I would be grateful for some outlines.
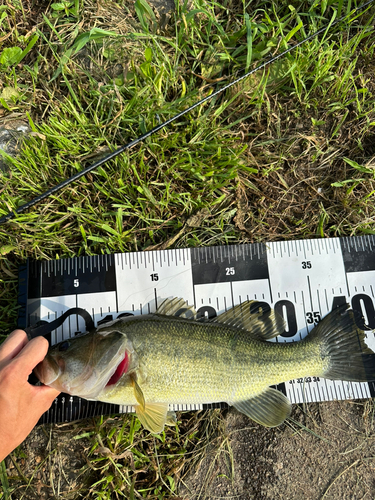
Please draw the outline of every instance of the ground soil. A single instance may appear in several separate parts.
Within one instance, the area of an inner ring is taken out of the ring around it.
[[[290,420],[278,428],[268,429],[256,424],[232,408],[223,411],[222,426],[216,425],[216,436],[210,436],[203,458],[183,471],[176,496],[166,497],[182,500],[207,500],[230,499],[248,500],[267,499],[294,500],[336,500],[373,499],[375,495],[375,458],[374,407],[372,401],[336,401],[310,404],[304,407],[295,404]],[[89,482],[92,478],[92,457],[89,461],[90,440],[85,437],[85,427],[78,429],[72,423],[58,426],[37,426],[13,457],[7,460],[7,471],[11,486],[17,486],[12,495],[13,500],[66,499],[91,498]],[[180,420],[188,419],[189,415],[181,414]]]
[[[184,500],[213,499],[225,498],[246,500],[265,499],[299,500],[372,499],[375,495],[375,436],[373,432],[373,416],[370,403],[346,401],[309,404],[304,413],[299,406],[295,406],[291,417],[292,421],[274,429],[267,429],[251,422],[246,417],[231,409],[226,416],[226,436],[230,445],[224,449],[212,448],[197,470],[188,474],[180,491]]]
[[[73,499],[78,497],[77,490],[81,490],[84,482],[86,460],[90,443],[86,438],[77,439],[72,430],[72,426],[64,426],[42,425],[36,427],[16,452],[6,459],[8,480],[11,487],[15,487],[11,497],[12,500],[24,499],[28,500]]]

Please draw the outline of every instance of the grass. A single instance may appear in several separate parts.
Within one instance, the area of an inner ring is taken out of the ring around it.
[[[17,322],[17,266],[27,258],[56,258],[160,248],[374,233],[375,151],[374,6],[306,43],[282,59],[189,114],[131,150],[0,227],[0,274],[1,284],[0,333],[4,337]],[[363,3],[340,0],[288,2],[227,0],[219,3],[200,0],[176,4],[176,11],[169,16],[160,15],[143,0],[125,1],[70,0],[51,4],[6,0],[0,8],[0,122],[22,117],[33,131],[16,158],[8,158],[8,171],[0,173],[0,217],[123,144],[169,118],[227,82],[242,71],[280,51]],[[160,441],[140,431],[132,416],[82,423],[69,428],[78,445],[85,440],[89,459],[81,471],[82,483],[69,498],[169,498],[177,495],[177,484],[192,457],[204,442],[207,416],[191,415],[176,429],[169,429]],[[38,494],[36,479],[29,469],[26,499]],[[51,446],[48,468],[58,467],[58,448]],[[2,499],[19,483],[3,479]],[[20,451],[13,460],[23,461]]]

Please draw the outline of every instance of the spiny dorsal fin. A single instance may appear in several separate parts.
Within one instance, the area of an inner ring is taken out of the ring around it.
[[[167,415],[169,406],[168,403],[147,403],[143,409],[139,404],[135,406],[136,413],[143,426],[152,433],[158,433],[162,432],[166,423],[167,419]]]
[[[248,331],[260,340],[267,340],[275,337],[281,334],[285,328],[285,324],[283,318],[263,303],[256,301],[246,301],[221,314],[212,320],[212,322],[219,322],[231,326],[244,329]]]
[[[196,312],[193,306],[189,306],[185,300],[181,298],[173,298],[171,299],[165,299],[157,309],[155,313],[163,315],[175,316],[188,319],[196,319]]]
[[[233,403],[233,406],[239,411],[243,413],[256,422],[267,427],[274,427],[280,425],[290,415],[291,409],[291,405],[288,399],[279,391],[269,387],[266,391],[248,400]]]

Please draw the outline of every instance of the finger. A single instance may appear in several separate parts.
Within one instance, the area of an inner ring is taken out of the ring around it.
[[[31,386],[31,387],[35,394],[33,400],[35,401],[39,401],[41,405],[45,408],[44,411],[46,411],[49,409],[53,402],[60,393],[61,392],[51,387],[45,386]]]
[[[28,376],[32,371],[38,363],[42,361],[46,355],[49,347],[48,341],[43,337],[35,337],[35,338],[28,342],[13,361],[17,365],[19,376]]]
[[[0,346],[0,362],[6,362],[12,359],[17,356],[17,355],[24,347],[28,342],[26,333],[23,330],[17,329],[12,332]]]
[[[48,386],[43,385],[41,386],[32,386],[33,389],[38,397],[47,400],[49,400],[53,401],[60,393],[60,391]]]

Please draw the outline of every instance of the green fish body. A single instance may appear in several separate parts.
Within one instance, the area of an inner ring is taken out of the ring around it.
[[[52,347],[44,361],[35,370],[42,382],[65,392],[83,397],[117,404],[134,406],[137,414],[144,426],[152,432],[159,432],[174,418],[169,411],[169,404],[188,404],[226,402],[265,426],[278,426],[290,413],[290,402],[281,392],[269,387],[294,378],[313,376],[347,380],[364,381],[373,376],[366,370],[361,353],[371,353],[364,342],[364,333],[356,326],[352,311],[345,306],[336,309],[324,318],[303,341],[291,343],[266,342],[284,331],[284,322],[271,310],[265,311],[257,302],[247,301],[209,321],[195,321],[195,311],[181,299],[167,299],[154,314],[118,319],[92,333],[63,342]]]

